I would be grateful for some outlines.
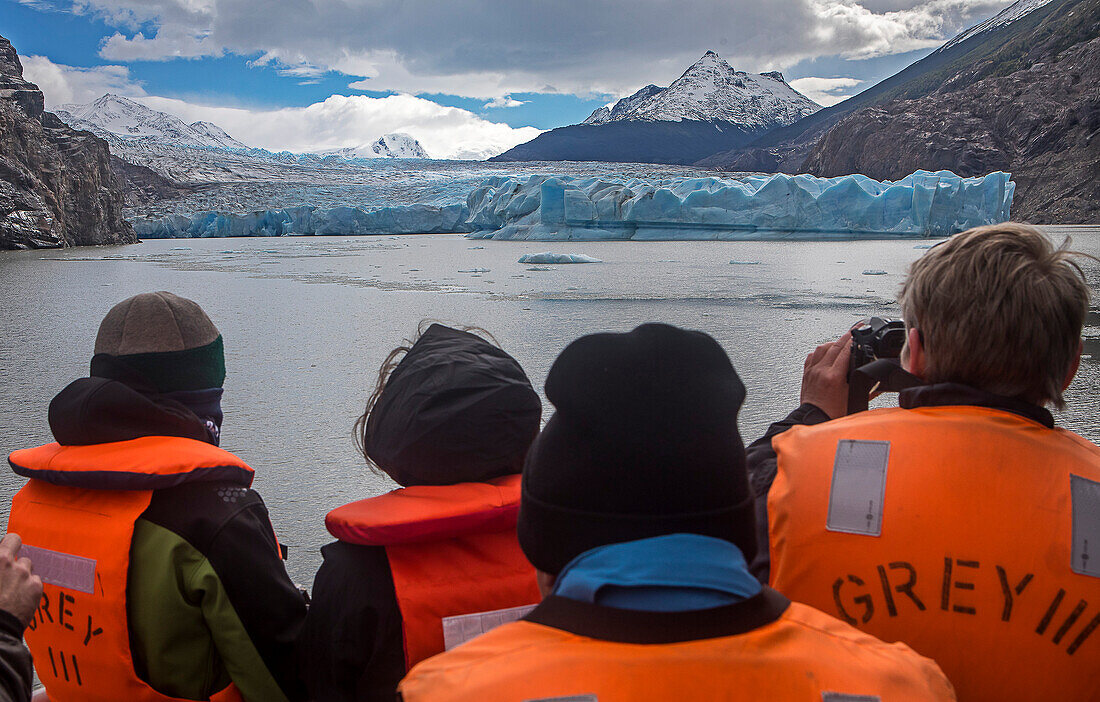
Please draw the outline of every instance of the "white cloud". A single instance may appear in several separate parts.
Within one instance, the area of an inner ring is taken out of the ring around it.
[[[511,108],[520,106],[528,102],[516,100],[506,95],[504,96],[494,98],[484,105],[485,109],[502,108]]]
[[[707,49],[715,49],[738,68],[754,71],[787,67],[803,59],[830,56],[869,58],[934,46],[973,23],[1006,7],[1012,0],[678,0],[564,0],[540,3],[515,3],[506,9],[482,0],[309,0],[74,0],[77,11],[96,13],[121,31],[107,39],[100,53],[109,60],[154,60],[185,56],[216,56],[227,51],[247,56],[262,55],[284,66],[336,70],[368,79],[351,84],[355,89],[426,93],[439,92],[486,99],[522,92],[567,92],[581,95],[630,93],[648,82],[667,84]]]
[[[415,137],[433,158],[480,159],[495,155],[537,136],[541,132],[533,127],[512,128],[508,125],[487,121],[468,111],[444,106],[418,97],[402,94],[379,98],[333,95],[324,101],[301,108],[265,110],[204,106],[170,98],[147,96],[138,100],[149,107],[176,115],[188,122],[203,120],[217,124],[233,136],[250,145],[270,149],[300,152],[359,146],[370,143],[385,133],[403,132]]]
[[[20,58],[24,68],[24,76],[27,80],[37,84],[43,92],[47,110],[66,103],[82,103],[91,101],[108,92],[131,96],[138,96],[146,94],[141,85],[131,79],[128,67],[118,65],[108,65],[85,68],[57,64],[42,56],[33,55]]]
[[[850,90],[866,81],[844,77],[833,78],[805,77],[790,81],[791,87],[818,103],[826,107],[836,104],[855,93]]]
[[[141,60],[164,61],[180,58],[196,58],[208,56],[218,56],[224,53],[224,49],[208,36],[197,35],[179,27],[171,26],[161,28],[153,37],[147,38],[141,31],[129,38],[117,32],[103,41],[99,54],[104,58],[115,61],[132,61]]]

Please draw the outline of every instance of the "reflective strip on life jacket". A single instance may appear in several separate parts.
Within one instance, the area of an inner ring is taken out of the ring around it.
[[[251,479],[251,468],[228,453],[207,444],[183,438],[152,437],[125,442],[73,447],[46,446],[13,453],[9,460],[13,466],[44,478],[29,480],[13,499],[7,530],[20,534],[29,556],[38,556],[44,583],[43,599],[24,635],[50,702],[170,702],[177,699],[160,694],[137,676],[131,654],[126,599],[129,558],[135,523],[152,501],[152,489],[113,490],[72,487],[69,475],[81,480],[111,474],[114,467],[120,467],[125,480],[167,476],[177,483],[188,479],[185,460],[194,460],[190,478],[223,474],[230,480]],[[232,684],[210,698],[218,702],[241,702],[240,692]]]
[[[404,702],[481,702],[549,702],[554,699],[581,702],[667,702],[671,700],[787,700],[829,702],[949,702],[955,698],[945,677],[932,662],[899,645],[887,645],[809,607],[793,602],[778,619],[742,634],[672,643],[638,645],[600,640],[525,621],[506,624],[457,649],[431,659],[414,668],[398,687]]]
[[[503,610],[534,604],[540,600],[534,570],[520,550],[515,532],[520,490],[520,475],[511,475],[485,483],[466,483],[450,486],[413,486],[347,505],[329,513],[325,525],[334,536],[350,543],[384,546],[392,574],[396,598],[402,615],[406,668],[445,649],[444,618],[492,612],[499,616],[483,618],[482,625],[491,619],[503,621]]]
[[[107,490],[149,490],[166,488],[216,475],[218,480],[236,482],[246,487],[252,485],[253,469],[231,453],[207,443],[191,439],[176,437],[150,436],[125,441],[79,446],[62,446],[56,443],[11,452],[8,460],[14,472],[24,477],[40,479],[53,484]]]
[[[1048,428],[1013,414],[975,406],[874,410],[820,425],[795,427],[773,439],[779,468],[768,498],[772,586],[793,599],[815,606],[887,641],[903,641],[940,664],[964,700],[1092,699],[1097,694],[1100,654],[1100,569],[1088,576],[1079,556],[1090,548],[1100,556],[1100,542],[1082,543],[1100,513],[1100,449],[1070,432]],[[1095,494],[1075,486],[1097,485]]]

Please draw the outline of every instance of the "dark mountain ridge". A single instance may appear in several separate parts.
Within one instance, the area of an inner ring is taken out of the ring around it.
[[[650,85],[608,107],[598,108],[583,123],[553,129],[490,160],[501,161],[555,160],[666,163],[689,164],[714,153],[735,148],[777,127],[791,123],[821,107],[789,86],[779,72],[755,74],[735,70],[715,52],[708,51],[667,88]]]

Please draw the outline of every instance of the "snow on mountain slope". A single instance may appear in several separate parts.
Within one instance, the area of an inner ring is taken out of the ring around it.
[[[111,94],[105,94],[93,102],[86,104],[66,104],[54,111],[62,120],[77,128],[86,129],[104,137],[105,133],[128,139],[150,139],[179,146],[192,146],[218,148],[245,149],[246,145],[232,138],[220,128],[208,122],[199,122],[189,125],[174,115],[154,110],[127,98]]]
[[[968,39],[979,34],[989,31],[1013,22],[1050,3],[1053,0],[1020,0],[1005,9],[995,16],[980,23],[959,35],[939,48],[937,52],[943,51]]]
[[[234,139],[220,127],[212,123],[204,121],[199,121],[190,125],[190,128],[211,143],[215,144],[223,148],[248,148],[246,145]]]
[[[594,124],[624,120],[675,121],[691,120],[731,122],[749,129],[767,129],[790,124],[821,109],[819,105],[790,87],[779,72],[755,74],[735,70],[713,51],[708,51],[667,89],[651,85],[620,101],[609,110],[605,107],[595,110],[583,123]]]
[[[623,119],[628,114],[641,102],[665,90],[664,88],[651,84],[639,90],[630,96],[619,100],[612,108],[602,107],[594,111],[583,123],[588,124],[596,124]]]

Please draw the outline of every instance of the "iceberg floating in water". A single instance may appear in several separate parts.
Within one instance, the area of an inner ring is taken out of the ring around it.
[[[539,252],[541,253],[527,254],[523,255],[518,261],[519,263],[540,264],[570,264],[601,263],[601,260],[593,257],[582,254],[563,254],[548,252]]]
[[[897,237],[946,236],[975,226],[1008,220],[1015,185],[1008,173],[996,172],[983,177],[963,178],[948,171],[933,172],[919,171],[896,182],[880,182],[859,174],[826,179],[807,175],[752,176],[740,179],[692,178],[649,182],[636,179],[621,182],[604,178],[536,176],[520,179],[504,176],[489,178],[468,197],[470,238],[533,240],[617,240],[889,238]]]

